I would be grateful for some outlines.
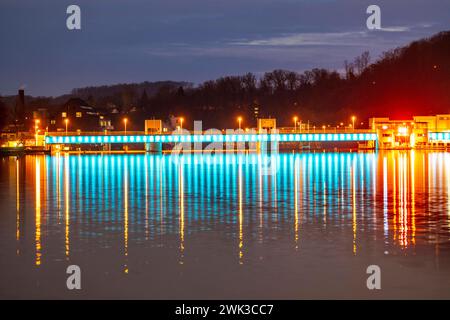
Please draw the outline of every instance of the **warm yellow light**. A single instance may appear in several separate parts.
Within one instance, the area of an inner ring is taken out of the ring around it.
[[[355,121],[357,119],[355,118],[357,117],[353,116],[351,117],[352,121]]]
[[[180,129],[184,128],[183,127],[184,118],[182,117],[179,118],[180,124]]]
[[[294,122],[296,123],[298,119],[298,117],[296,116],[294,116],[293,119]]]
[[[416,143],[416,139],[415,134],[412,134],[410,138],[410,143],[411,147],[414,147]]]
[[[126,118],[123,119],[124,123],[127,123],[128,119]]]
[[[242,117],[238,117],[237,120],[239,122],[243,121],[242,120]]]
[[[406,127],[399,127],[398,130],[399,134],[406,135],[408,134],[408,128]]]

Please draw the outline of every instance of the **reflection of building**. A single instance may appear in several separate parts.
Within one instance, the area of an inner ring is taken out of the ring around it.
[[[424,146],[429,144],[429,132],[450,132],[450,114],[446,115],[426,116],[416,116],[411,120],[391,120],[388,118],[370,118],[369,121],[371,128],[377,132],[379,147],[380,149],[411,148]]]

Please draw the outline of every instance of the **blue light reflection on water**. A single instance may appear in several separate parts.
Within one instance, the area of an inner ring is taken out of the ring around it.
[[[293,214],[301,206],[302,222],[339,226],[352,225],[353,232],[358,233],[358,224],[363,224],[365,229],[377,229],[381,223],[384,236],[398,238],[403,246],[414,240],[415,225],[412,217],[414,206],[408,205],[415,193],[411,188],[411,168],[405,154],[391,160],[391,166],[398,166],[397,170],[387,169],[387,156],[381,157],[375,154],[352,153],[340,154],[323,153],[319,154],[283,154],[274,156],[248,155],[184,155],[180,156],[148,155],[59,156],[46,158],[45,165],[47,192],[47,204],[51,210],[65,205],[61,193],[68,192],[70,207],[70,224],[81,225],[84,238],[96,237],[95,232],[88,232],[93,225],[103,224],[107,228],[118,231],[126,209],[129,213],[129,233],[137,240],[145,238],[153,239],[164,234],[179,234],[179,215],[183,210],[186,234],[210,230],[222,224],[227,228],[239,224],[239,215],[243,214],[243,223],[248,229],[245,236],[253,238],[255,230],[261,236],[265,228],[277,228],[277,224],[286,225],[294,220]],[[386,204],[386,174],[391,181],[394,203]],[[65,178],[69,179],[69,190],[63,190]],[[390,216],[386,216],[388,207],[392,207]],[[383,216],[378,215],[380,208],[384,209]],[[69,176],[65,177],[63,173],[69,171]],[[377,172],[378,164],[383,171]],[[430,173],[437,172],[433,166]],[[357,209],[357,218],[353,215]]]
[[[224,246],[232,252],[226,259],[239,265],[254,264],[257,258],[255,247],[260,246],[269,252],[279,243],[277,250],[288,256],[316,244],[318,252],[324,250],[322,240],[330,241],[335,254],[349,257],[363,255],[383,256],[386,252],[414,256],[418,253],[440,258],[441,265],[449,255],[450,243],[450,155],[445,153],[412,152],[362,153],[277,154],[272,156],[252,154],[234,155],[83,155],[37,156],[8,161],[10,181],[9,193],[18,197],[10,204],[16,206],[17,222],[15,234],[18,248],[17,255],[33,254],[34,267],[42,268],[62,259],[68,261],[97,247],[114,249],[119,255],[108,259],[113,270],[119,264],[123,273],[139,271],[134,262],[136,249],[156,246],[172,252],[177,251],[177,264],[191,263],[201,251],[217,246]],[[200,245],[194,241],[198,236],[216,234],[220,238]],[[33,241],[24,242],[28,232],[33,235]]]

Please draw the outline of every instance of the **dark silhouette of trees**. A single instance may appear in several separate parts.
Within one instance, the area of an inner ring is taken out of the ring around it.
[[[372,64],[368,50],[350,62],[344,61],[344,72],[341,74],[336,71],[317,68],[300,73],[293,71],[277,69],[264,74],[259,78],[251,73],[235,76],[226,76],[213,80],[206,81],[194,87],[191,83],[168,81],[81,88],[73,90],[72,95],[47,100],[49,105],[63,105],[69,98],[78,97],[95,101],[95,106],[118,110],[117,118],[127,115],[136,126],[135,130],[143,128],[143,118],[157,118],[166,120],[171,116],[183,116],[186,120],[184,126],[189,128],[193,120],[202,119],[205,127],[237,127],[236,116],[244,116],[244,126],[256,126],[255,116],[257,111],[259,117],[277,117],[279,125],[292,125],[292,118],[295,114],[304,122],[309,121],[314,125],[349,123],[351,115],[355,115],[362,121],[373,116],[388,116],[394,118],[407,119],[414,115],[450,113],[450,32],[442,32],[430,38],[413,42],[407,46],[383,53],[379,59]],[[29,97],[30,105],[37,99]]]

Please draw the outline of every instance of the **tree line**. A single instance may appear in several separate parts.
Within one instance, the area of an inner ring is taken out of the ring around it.
[[[292,118],[295,114],[304,122],[309,121],[314,125],[349,123],[352,115],[357,116],[358,120],[364,121],[373,116],[386,116],[399,119],[406,119],[416,115],[450,113],[450,32],[446,31],[429,38],[416,41],[404,47],[384,52],[376,61],[372,62],[369,52],[364,52],[352,61],[343,62],[343,72],[318,68],[301,72],[285,70],[274,70],[266,73],[259,77],[251,73],[234,76],[225,76],[214,80],[206,81],[196,86],[191,83],[167,81],[154,83],[128,84],[74,89],[70,95],[54,98],[26,98],[30,105],[45,105],[55,108],[71,97],[80,97],[87,103],[104,111],[118,113],[117,120],[126,115],[138,130],[142,127],[144,118],[154,118],[166,120],[171,116],[182,116],[186,119],[185,124],[189,127],[193,120],[203,120],[206,127],[236,127],[236,117],[243,117],[245,126],[256,126],[255,117],[268,117],[277,118],[280,125],[292,125]]]

